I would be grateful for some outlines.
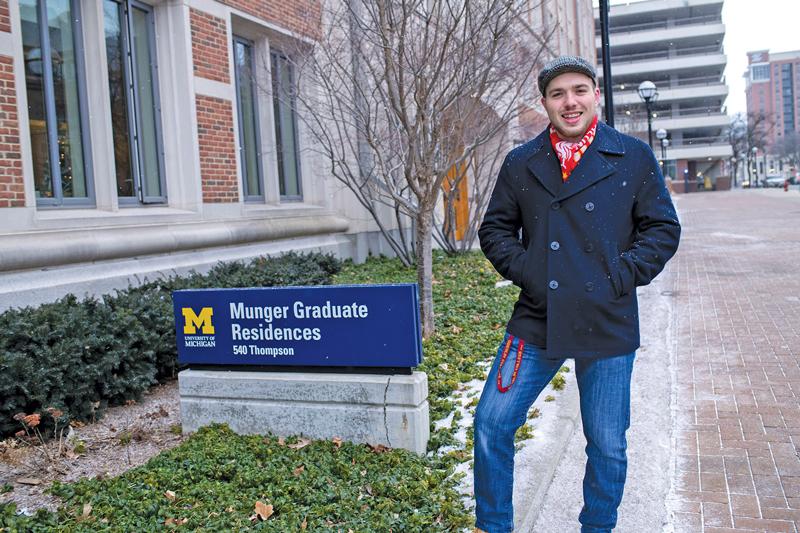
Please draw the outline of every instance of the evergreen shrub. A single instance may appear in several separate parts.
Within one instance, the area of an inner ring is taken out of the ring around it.
[[[99,418],[107,407],[139,399],[150,386],[174,377],[177,373],[177,358],[171,293],[175,290],[191,288],[222,288],[328,284],[341,268],[341,261],[330,255],[289,253],[279,257],[260,257],[248,262],[219,263],[206,274],[193,273],[150,282],[97,298],[91,297],[81,300],[73,295],[36,307],[12,309],[0,314],[0,439],[9,436],[22,428],[13,418],[18,412],[33,413],[52,406],[64,411],[71,420],[88,421]],[[46,431],[49,420],[45,418],[42,423]]]

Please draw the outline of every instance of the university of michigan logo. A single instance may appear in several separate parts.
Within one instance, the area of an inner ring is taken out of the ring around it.
[[[200,328],[203,335],[215,335],[215,329],[212,322],[213,310],[211,307],[203,307],[198,315],[192,308],[184,307],[182,310],[182,314],[185,320],[183,331],[184,335],[193,335],[197,334],[197,329]]]

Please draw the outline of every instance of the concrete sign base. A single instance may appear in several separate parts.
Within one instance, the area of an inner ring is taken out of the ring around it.
[[[421,372],[414,372],[410,375],[391,375],[279,372],[257,372],[187,369],[178,374],[183,432],[192,432],[211,423],[227,423],[233,431],[242,434],[271,434],[279,436],[301,435],[316,439],[340,438],[348,441],[406,449],[419,454],[425,454],[430,432],[427,375]]]

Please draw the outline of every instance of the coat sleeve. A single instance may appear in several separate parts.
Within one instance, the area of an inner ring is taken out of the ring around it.
[[[618,258],[616,268],[617,281],[622,288],[622,295],[633,291],[636,287],[649,284],[663,269],[668,261],[676,252],[680,238],[681,228],[670,194],[666,187],[660,167],[652,151],[642,143],[640,147],[642,154],[641,159],[644,175],[635,199],[632,213],[634,226],[633,242]]]
[[[522,225],[522,218],[512,181],[508,174],[508,162],[505,161],[500,171],[479,231],[479,238],[482,251],[498,272],[505,278],[510,280],[518,286],[522,287],[525,254],[526,250],[519,238],[519,232]]]

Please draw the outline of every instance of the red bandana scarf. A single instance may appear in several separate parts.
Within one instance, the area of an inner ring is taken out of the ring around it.
[[[558,157],[560,163],[562,175],[562,179],[565,183],[583,155],[595,138],[598,117],[596,116],[588,129],[580,141],[576,143],[565,141],[560,139],[555,129],[551,124],[549,129],[551,143]]]

